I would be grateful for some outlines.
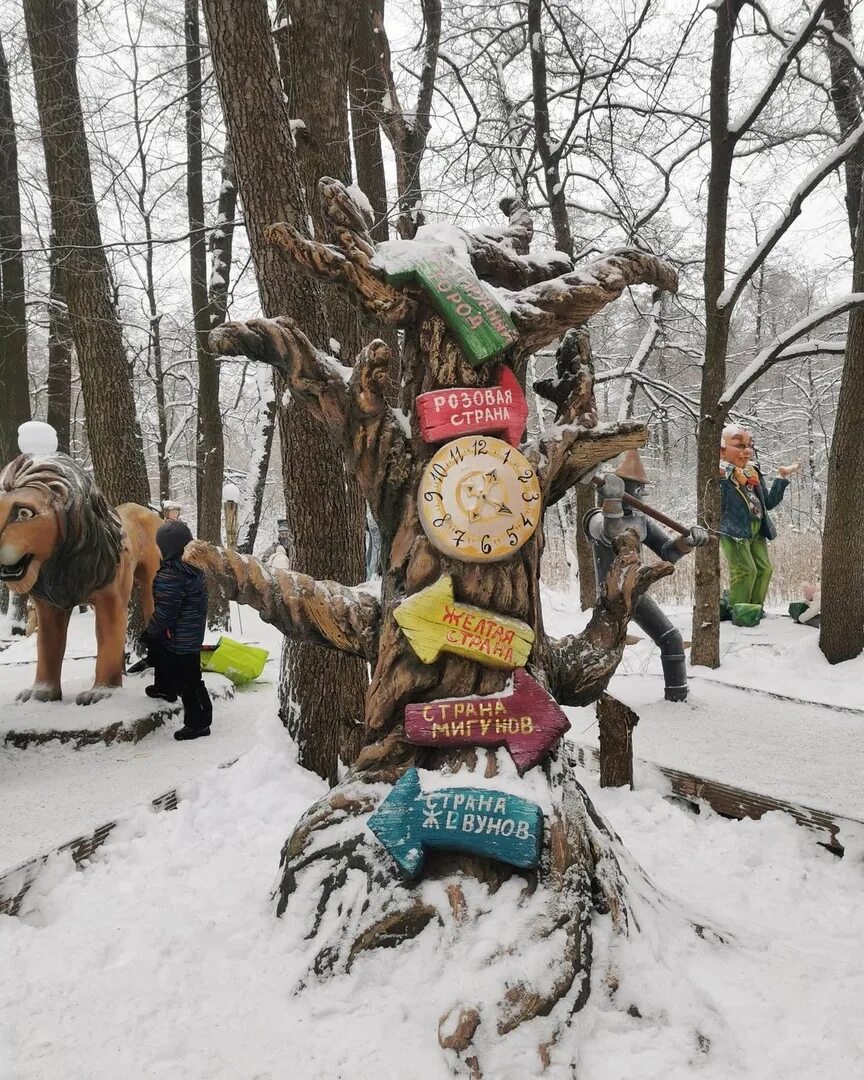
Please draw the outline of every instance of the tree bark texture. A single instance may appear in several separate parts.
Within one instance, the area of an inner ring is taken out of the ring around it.
[[[600,781],[601,787],[633,787],[633,759],[632,732],[638,721],[638,715],[626,705],[605,692],[596,702],[596,711],[599,727]]]
[[[274,248],[263,241],[264,228],[279,221],[306,228],[305,173],[301,171],[289,121],[294,116],[285,103],[265,5],[234,0],[203,0],[213,64],[228,131],[263,308],[270,315],[291,312],[320,321],[313,328],[316,344],[326,346],[335,329],[322,313],[320,293],[309,278],[281,262]],[[276,384],[287,514],[293,536],[292,567],[319,577],[362,581],[364,520],[358,498],[347,494],[344,469],[327,432],[289,405],[281,408],[282,385]],[[313,656],[299,644],[284,659],[290,682],[281,689],[282,713],[298,743],[300,763],[335,781],[339,758],[350,762],[362,741],[361,708],[366,676],[364,664],[350,657]],[[314,146],[349,161],[346,97],[351,32],[343,45],[342,25],[351,4],[321,5],[319,25],[305,23],[311,16],[301,4],[290,13],[312,35],[303,39],[303,63],[291,68],[296,102],[306,110],[306,123],[320,125],[314,133]],[[323,34],[315,65],[308,64],[310,44]],[[345,326],[339,328],[347,340],[354,317],[343,316]],[[327,78],[322,78],[321,65],[334,64]]]
[[[25,0],[24,9],[45,158],[53,227],[59,260],[63,269],[68,307],[85,402],[88,441],[96,480],[111,505],[129,501],[148,504],[150,496],[145,460],[135,411],[131,368],[125,353],[95,202],[76,71],[77,51],[77,0]]]
[[[0,39],[0,379],[4,400],[0,415],[0,453],[4,464],[18,454],[17,431],[19,425],[30,419],[30,407],[27,360],[27,336],[22,236],[17,153],[17,141],[6,56]]]
[[[830,663],[837,663],[857,657],[864,649],[864,523],[856,495],[864,481],[864,442],[861,437],[861,418],[864,413],[864,309],[856,307],[850,310],[843,370],[829,458],[822,550],[822,609],[820,629],[820,648]],[[864,229],[857,228],[854,242],[853,291],[864,291]],[[864,213],[864,198],[861,199],[858,221]]]
[[[465,766],[492,781],[500,768],[495,754],[471,748],[445,752],[408,745],[404,735],[404,706],[410,702],[500,692],[509,675],[448,654],[429,664],[420,661],[395,621],[394,611],[406,598],[450,574],[458,600],[526,621],[536,634],[529,669],[561,702],[586,704],[602,694],[620,659],[632,606],[652,582],[672,571],[668,563],[641,566],[636,535],[626,532],[616,543],[616,560],[586,631],[554,642],[544,634],[539,585],[543,525],[524,546],[503,562],[479,564],[448,558],[431,544],[420,526],[416,503],[418,478],[436,449],[421,440],[413,407],[409,433],[384,398],[390,357],[386,342],[374,340],[363,350],[347,383],[340,367],[309,340],[294,320],[283,318],[227,324],[210,335],[214,350],[267,363],[279,372],[296,400],[331,430],[381,532],[383,577],[380,599],[294,574],[269,572],[257,563],[198,544],[187,556],[288,634],[368,657],[374,671],[365,702],[365,747],[339,786],[310,809],[286,843],[276,893],[277,911],[315,912],[308,936],[316,945],[315,975],[349,971],[364,951],[410,939],[436,919],[457,934],[464,920],[484,918],[460,880],[474,877],[492,895],[514,873],[482,857],[430,851],[423,890],[400,878],[365,829],[366,816],[381,800],[381,784],[393,784],[409,765],[446,771]],[[590,986],[590,935],[595,909],[608,913],[617,932],[628,933],[627,873],[619,866],[614,841],[574,779],[572,762],[561,747],[543,767],[551,798],[541,868],[527,875],[522,902],[533,940],[557,937],[551,976],[541,988],[526,982],[516,947],[500,998],[461,1009],[459,1024],[442,1018],[440,1044],[479,1076],[483,1046],[561,1004],[564,1016],[584,1005]],[[337,280],[364,306],[405,329],[405,402],[435,388],[490,385],[497,377],[497,363],[472,369],[427,297],[418,289],[396,290],[382,279],[362,214],[339,183],[327,178],[319,186],[332,246],[310,240],[286,225],[267,231],[275,251],[326,280]],[[539,280],[504,297],[517,318],[522,337],[505,359],[524,383],[529,351],[564,335],[573,312],[596,312],[630,284],[645,281],[675,289],[676,275],[664,262],[642,252],[620,250],[547,284]],[[587,367],[562,390],[558,423],[521,448],[537,473],[546,508],[599,462],[646,440],[643,424],[598,425]],[[522,285],[527,257],[514,253],[514,236],[500,229],[499,281],[509,260],[512,281]],[[489,259],[483,241],[472,254],[477,263]],[[441,889],[440,901],[427,891],[435,884]],[[517,214],[513,232],[525,225]]]
[[[49,327],[48,332],[47,421],[57,432],[59,449],[65,453],[71,453],[72,360],[73,344],[61,264],[57,256],[55,239],[52,234],[50,242],[50,278],[48,311]]]
[[[830,69],[830,93],[842,139],[847,139],[862,120],[861,99],[861,77],[851,56],[830,37],[826,36],[825,43]],[[854,249],[862,190],[862,164],[864,160],[864,149],[860,146],[844,161],[844,176],[846,188],[845,200],[849,222],[851,244]],[[851,13],[847,0],[826,0],[825,13],[832,24],[836,33],[850,42],[854,41]]]

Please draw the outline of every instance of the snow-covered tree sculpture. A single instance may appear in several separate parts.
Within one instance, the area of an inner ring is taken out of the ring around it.
[[[407,598],[450,575],[457,601],[523,620],[535,633],[529,671],[561,704],[585,705],[602,694],[622,655],[627,623],[635,599],[672,568],[664,563],[641,567],[635,537],[625,532],[602,596],[585,631],[554,641],[543,632],[539,579],[543,526],[510,557],[496,562],[467,562],[444,555],[426,537],[418,513],[418,484],[436,448],[421,439],[415,405],[418,394],[440,388],[490,386],[506,364],[523,385],[528,355],[562,337],[555,388],[556,424],[519,449],[536,473],[545,510],[599,463],[645,442],[646,430],[640,423],[598,424],[589,368],[576,328],[631,286],[643,283],[674,292],[677,275],[669,265],[642,250],[617,249],[575,270],[561,253],[537,258],[528,253],[533,230],[530,215],[516,202],[502,202],[509,224],[500,230],[421,229],[415,241],[373,245],[362,211],[339,182],[324,178],[318,187],[333,244],[312,241],[284,223],[270,227],[269,240],[286,260],[348,292],[371,317],[404,332],[400,411],[385,402],[392,356],[384,341],[371,341],[350,370],[315,348],[290,318],[228,323],[210,334],[213,352],[268,363],[281,374],[294,398],[329,428],[340,444],[381,532],[383,580],[379,599],[367,591],[264,567],[253,558],[194,542],[185,558],[208,571],[230,597],[254,607],[287,636],[363,657],[372,667],[365,707],[366,745],[341,782],[308,811],[284,846],[276,898],[278,913],[308,919],[316,975],[348,971],[366,950],[397,945],[435,927],[454,952],[453,985],[470,986],[458,942],[478,920],[492,919],[490,963],[499,984],[493,1000],[458,999],[439,1025],[439,1042],[455,1054],[454,1064],[479,1077],[490,1044],[537,1017],[538,1073],[559,1031],[589,996],[592,918],[599,912],[626,934],[632,893],[619,842],[604,826],[574,776],[572,761],[562,746],[519,779],[507,752],[472,748],[446,751],[411,745],[404,734],[404,710],[411,703],[501,692],[511,674],[450,653],[429,664],[420,661],[393,615]],[[492,779],[534,799],[545,813],[539,868],[523,872],[474,854],[428,851],[422,885],[407,880],[367,827],[367,818],[411,765],[450,774],[467,768],[480,786]],[[516,342],[491,363],[471,367],[444,319],[420,287],[388,284],[393,268],[444,249],[492,287],[516,329]],[[513,907],[506,928],[495,919],[496,901],[506,892]],[[530,963],[531,942],[540,942],[538,971]]]

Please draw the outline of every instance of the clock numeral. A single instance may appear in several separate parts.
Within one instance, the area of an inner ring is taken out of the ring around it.
[[[450,456],[452,461],[457,464],[461,463],[464,459],[464,455],[461,450],[457,447],[454,446],[450,448]]]
[[[490,534],[484,534],[481,543],[481,549],[482,553],[489,554],[492,550],[492,546],[490,542]]]
[[[443,499],[443,496],[441,492],[436,490],[429,490],[424,493],[424,499],[428,502],[432,502],[436,496],[440,499]]]
[[[522,522],[525,527],[532,527],[534,523],[523,513],[522,518]]]
[[[452,520],[450,513],[447,513],[442,516],[434,519],[432,523],[434,527],[439,528],[443,526],[447,522]]]
[[[508,528],[507,533],[509,540],[510,546],[513,547],[518,543],[518,537],[516,533],[512,528]]]
[[[528,483],[533,479],[535,474],[532,470],[529,470],[524,473],[518,475],[519,481],[523,483]]]
[[[525,493],[522,493],[522,500],[529,503],[531,502],[538,501],[540,497],[539,493],[536,493],[529,495]]]
[[[447,470],[441,463],[437,462],[431,466],[431,473],[438,479],[442,481],[447,477]]]
[[[461,530],[455,530],[456,537],[455,544],[456,547],[460,546],[464,539],[465,535],[465,531]]]
[[[487,441],[481,438],[473,440],[474,454],[480,455],[483,454],[487,454]]]
[[[507,464],[507,463],[512,452],[512,449],[508,449],[506,454],[502,461],[503,464]]]

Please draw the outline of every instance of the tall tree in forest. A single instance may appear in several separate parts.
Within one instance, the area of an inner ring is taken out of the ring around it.
[[[284,0],[277,10],[280,73],[290,118],[302,121],[295,129],[296,155],[305,201],[316,236],[324,234],[326,227],[315,185],[322,174],[350,184],[351,166],[347,84],[358,5],[352,0]],[[354,584],[365,579],[365,507],[354,478],[346,474],[341,455],[327,430],[289,397],[278,413],[286,514],[292,538],[291,567],[314,577],[328,577]],[[366,664],[356,658],[328,656],[310,645],[294,643],[283,649],[283,722],[292,727],[295,715],[306,717],[313,730],[320,726],[323,715],[343,733],[342,759],[352,761],[361,746],[360,706],[367,684]],[[312,340],[336,350],[350,364],[361,349],[361,336],[358,309],[333,289],[322,292],[317,311],[309,312]],[[335,783],[335,762],[329,762],[328,778]],[[315,65],[308,62],[310,52],[319,58]],[[327,521],[321,518],[326,505]]]
[[[859,492],[864,484],[864,440],[861,435],[861,418],[864,413],[864,308],[855,308],[850,312],[843,371],[829,458],[822,552],[822,610],[819,646],[831,664],[854,658],[864,651],[864,522],[852,492]],[[831,74],[831,95],[841,133],[848,138],[862,122],[862,78],[852,48],[852,19],[847,0],[827,0],[826,13],[834,29],[826,38]],[[864,185],[862,181],[863,142],[845,161],[846,200],[853,252],[852,292],[864,293]]]
[[[307,276],[283,265],[270,245],[264,243],[264,230],[273,223],[286,221],[305,228],[307,212],[288,111],[284,97],[264,3],[247,4],[241,0],[204,0],[203,5],[213,66],[222,104],[263,310],[272,316],[284,312],[308,313],[319,319],[319,291]],[[356,509],[349,518],[342,463],[334,458],[332,442],[320,425],[307,427],[308,441],[302,452],[315,479],[299,495],[286,486],[287,511],[295,515],[293,565],[329,577],[356,576],[363,545]],[[340,759],[350,761],[360,746],[362,677],[354,658],[317,668],[303,699],[298,699],[308,672],[292,672],[292,685],[282,685],[283,714],[298,743],[301,763],[334,781]],[[342,93],[343,105],[347,89],[348,54],[342,49],[341,91],[325,89],[318,70],[318,93]],[[332,333],[318,322],[314,330],[325,347]],[[347,518],[348,543],[340,542]],[[347,155],[347,128],[340,149]],[[327,140],[324,129],[315,135],[318,142]],[[331,19],[321,17],[322,33]],[[277,399],[285,388],[277,383]]]
[[[111,504],[132,501],[147,504],[150,494],[145,461],[135,410],[131,372],[116,311],[110,274],[101,237],[76,72],[78,48],[77,0],[23,0],[45,158],[53,229],[63,272],[69,315],[84,396],[88,439],[95,478]]]
[[[27,335],[21,217],[16,129],[12,109],[12,101],[6,56],[0,39],[0,385],[3,395],[3,407],[0,411],[0,453],[4,464],[17,454],[17,429],[20,424],[30,419],[30,407],[27,362]]]
[[[389,238],[387,192],[381,140],[381,132],[376,104],[384,98],[387,89],[376,50],[376,36],[374,25],[384,25],[384,0],[358,3],[353,38],[349,82],[352,140],[357,184],[366,196],[374,214],[374,220],[369,233],[378,242]]]
[[[72,338],[65,292],[63,270],[56,248],[56,243],[53,233],[50,239],[50,275],[48,309],[48,366],[47,387],[48,399],[46,420],[57,432],[59,450],[71,454],[72,357]]]
[[[418,91],[413,107],[401,105],[392,65],[390,48],[383,17],[383,5],[370,4],[373,22],[375,52],[379,63],[379,83],[366,83],[369,89],[374,91],[379,119],[391,145],[395,159],[399,210],[398,229],[402,238],[411,239],[425,219],[422,202],[421,167],[431,126],[432,103],[439,57],[442,17],[441,0],[420,0],[423,22],[422,59],[420,66]]]
[[[186,118],[187,166],[187,196],[190,254],[190,284],[198,367],[198,386],[196,452],[197,535],[214,543],[221,543],[222,490],[224,467],[224,447],[219,395],[220,391],[219,365],[214,362],[206,339],[211,328],[211,308],[208,287],[203,178],[202,121],[202,72],[198,0],[185,0],[185,40],[187,87]]]

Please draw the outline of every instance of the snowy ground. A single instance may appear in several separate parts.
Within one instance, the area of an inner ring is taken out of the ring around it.
[[[436,1022],[460,991],[443,979],[441,933],[433,928],[396,952],[385,950],[358,963],[352,976],[291,994],[310,957],[298,921],[275,919],[269,901],[281,845],[298,817],[323,790],[323,783],[296,767],[292,746],[275,718],[274,687],[265,685],[217,708],[217,723],[246,726],[248,749],[231,769],[219,770],[199,756],[176,812],[132,811],[80,874],[66,856],[49,865],[27,897],[21,918],[0,918],[0,1076],[5,1080],[401,1080],[441,1080],[450,1075],[437,1044]],[[612,947],[621,987],[613,1001],[600,981],[546,1075],[565,1080],[574,1061],[580,1080],[744,1080],[831,1080],[864,1076],[864,904],[864,849],[850,845],[842,861],[826,852],[788,818],[773,813],[759,822],[729,822],[707,811],[697,816],[646,788],[635,792],[598,790],[592,773],[582,778],[597,806],[667,900],[642,934]],[[726,663],[711,679],[861,709],[862,663],[824,670],[815,647],[816,634],[776,619],[749,633],[724,627]],[[657,700],[663,695],[647,645],[641,643],[628,651],[615,691],[638,706],[643,718],[635,733],[638,756],[681,752],[696,772],[704,739],[706,761],[717,760],[723,740],[712,739],[706,720],[742,693],[694,681],[693,729]],[[812,805],[864,816],[845,775],[861,772],[857,714],[815,710],[812,746],[847,734],[833,773],[811,773]],[[528,1080],[537,1040],[529,1029],[486,1074],[488,1080]],[[785,708],[776,698],[750,694],[752,731],[764,733],[761,758],[776,758],[782,711],[767,720],[766,701]],[[129,749],[160,759],[175,747],[163,730]],[[549,596],[548,622],[553,632],[574,628],[564,599]],[[701,939],[686,927],[688,919],[718,928],[728,943]],[[126,761],[128,806],[147,785],[132,782],[140,768]],[[608,951],[605,919],[595,919],[596,954]],[[727,744],[721,773],[750,753],[752,738],[739,756]],[[729,731],[736,748],[749,730],[741,723]],[[67,811],[68,792],[58,791],[58,816]],[[200,755],[216,737],[185,747]],[[7,708],[6,680],[0,683],[0,707]],[[96,769],[81,784],[97,786]]]

